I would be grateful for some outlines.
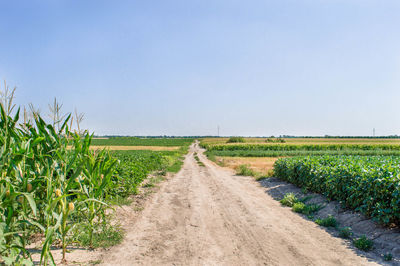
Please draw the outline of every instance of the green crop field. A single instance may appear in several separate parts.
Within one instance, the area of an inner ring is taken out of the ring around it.
[[[105,146],[164,146],[168,147],[179,146],[187,146],[195,140],[191,138],[148,138],[126,137],[113,137],[106,139],[93,139],[92,145]]]
[[[362,155],[366,156],[377,155],[400,155],[400,145],[394,144],[285,144],[287,143],[279,144],[274,143],[272,144],[251,144],[247,143],[239,144],[220,144],[214,145],[202,143],[202,146],[207,149],[207,154],[218,156],[255,157],[270,157],[291,156],[314,155]]]
[[[232,151],[228,150],[223,150],[221,151],[207,151],[206,154],[209,155],[227,157],[281,157],[302,156],[315,155],[313,156],[330,155],[354,155],[365,156],[388,155],[393,155],[400,156],[400,150],[236,150]]]
[[[91,247],[95,246],[95,239],[104,232],[108,234],[112,231],[115,236],[120,235],[110,223],[107,213],[110,206],[136,192],[137,186],[153,171],[164,173],[168,171],[177,172],[182,164],[181,158],[192,139],[114,139],[106,140],[111,142],[136,143],[140,145],[178,145],[183,147],[176,151],[122,151],[94,150],[90,149],[92,137],[89,133],[78,134],[69,130],[68,125],[69,117],[57,126],[47,123],[36,113],[32,122],[21,122],[19,118],[19,109],[14,116],[9,115],[11,112],[0,105],[1,116],[0,123],[0,199],[0,255],[4,263],[24,265],[32,262],[30,251],[27,247],[33,240],[33,236],[42,236],[40,264],[55,263],[51,251],[54,243],[61,243],[63,262],[66,258],[67,245],[72,244]]]
[[[282,158],[276,161],[274,167],[275,175],[280,178],[312,191],[324,194],[328,198],[341,201],[349,208],[358,210],[375,219],[385,224],[394,223],[399,225],[400,219],[400,157],[376,156],[367,157],[353,156],[328,156],[318,157],[315,156],[311,157],[304,157]]]
[[[249,157],[286,157],[277,159],[273,167],[274,175],[279,178],[314,192],[323,194],[329,198],[342,202],[349,208],[358,210],[384,224],[400,224],[400,146],[397,139],[340,139],[315,139],[311,138],[297,139],[285,139],[285,143],[275,143],[271,141],[266,143],[260,139],[250,139],[246,138],[244,143],[231,143],[227,140],[214,139],[210,140],[203,139],[201,143],[202,147],[207,149],[206,153],[211,159],[219,156],[232,158]]]
[[[308,138],[244,138],[244,143],[249,144],[263,144],[276,142],[278,140],[282,140],[285,142],[283,143],[300,145],[303,144],[361,144],[365,145],[382,144],[395,144],[400,145],[400,138],[391,138],[387,137],[387,138],[360,137],[342,137],[338,138],[332,137],[310,137]],[[228,144],[229,138],[204,138],[200,140],[204,144],[211,145],[215,145]]]
[[[113,177],[120,187],[117,195],[112,195],[116,197],[121,196],[126,197],[133,193],[137,192],[136,188],[152,171],[165,171],[176,172],[176,165],[181,165],[182,161],[180,159],[184,152],[179,151],[175,152],[165,151],[161,152],[155,151],[137,151],[133,150],[131,151],[112,151],[111,155],[118,159],[120,163],[116,168]]]

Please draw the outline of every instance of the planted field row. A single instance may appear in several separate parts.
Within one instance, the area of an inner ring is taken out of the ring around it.
[[[367,157],[353,156],[324,156],[322,157],[305,157],[283,158],[276,161],[274,165],[274,172],[277,177],[314,192],[320,193],[331,199],[340,201],[349,208],[358,210],[371,217],[385,224],[394,223],[399,225],[400,219],[400,157],[380,156]]]
[[[362,144],[366,145],[381,144],[400,144],[400,138],[396,138],[392,137],[391,138],[375,137],[350,137],[320,137],[316,138],[312,137],[313,138],[281,138],[288,144],[295,144],[299,145],[304,144]],[[201,142],[208,145],[220,145],[228,143],[229,138],[222,138],[202,138]],[[244,142],[248,144],[266,144],[268,141],[268,139],[273,140],[277,140],[278,138],[251,138],[245,137]]]
[[[170,168],[171,162],[168,158],[165,153],[160,152],[146,151],[113,151],[111,154],[120,161],[116,168],[113,177],[118,184],[119,188],[118,194],[112,196],[115,197],[126,197],[132,194],[137,192],[137,187],[151,172],[156,171],[166,171],[169,166]]]
[[[92,145],[109,146],[171,146],[169,147],[176,146],[188,146],[195,140],[190,138],[149,138],[127,137],[113,137],[108,139],[93,139]]]
[[[328,155],[347,155],[370,156],[382,155],[391,156],[400,156],[400,150],[381,150],[377,149],[375,150],[237,150],[229,151],[231,150],[213,151],[207,151],[207,155],[221,156],[238,157],[288,157],[293,156]]]
[[[203,144],[203,147],[210,151],[257,151],[321,151],[340,151],[363,150],[393,151],[400,151],[400,145],[384,144],[364,145],[366,144],[302,144],[298,145],[294,144],[238,144],[216,145],[211,145]]]

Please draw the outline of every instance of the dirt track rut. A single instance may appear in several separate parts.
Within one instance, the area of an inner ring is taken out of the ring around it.
[[[106,252],[102,258],[104,265],[374,265],[375,263],[357,255],[354,251],[348,248],[341,239],[335,238],[320,228],[315,223],[306,220],[294,213],[290,209],[281,207],[279,203],[273,199],[251,178],[234,175],[232,171],[218,166],[206,159],[198,145],[194,143],[185,159],[183,169],[175,176],[162,184],[160,190],[155,194],[127,233],[123,243]],[[193,157],[196,152],[205,166],[199,166]]]

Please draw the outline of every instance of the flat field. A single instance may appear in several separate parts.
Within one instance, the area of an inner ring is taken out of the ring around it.
[[[265,175],[270,171],[274,168],[273,167],[274,163],[279,159],[275,157],[221,157],[217,156],[215,159],[216,162],[222,166],[228,167],[235,170],[241,165],[246,165],[251,169],[255,171],[264,175]]]
[[[299,138],[277,139],[253,138],[244,138],[244,142],[240,143],[227,143],[228,138],[211,138],[209,139],[202,139],[201,143],[203,147],[207,149],[207,154],[211,154],[215,156],[244,157],[272,157],[289,156],[330,155],[349,155],[372,156],[379,155],[396,156],[400,156],[400,139],[370,138]]]
[[[97,146],[158,146],[171,147],[184,146],[188,146],[195,140],[191,138],[149,138],[127,137],[113,137],[106,139],[101,139],[97,138],[92,140],[92,145]]]
[[[400,145],[400,138],[283,138],[284,142],[288,144],[366,144],[370,145],[377,144],[395,144]],[[217,144],[227,144],[228,138],[204,138],[200,141],[204,144],[216,145]],[[271,138],[244,138],[245,143],[267,143],[267,139],[273,139]]]
[[[115,146],[107,146],[97,145],[95,146],[94,146],[89,147],[93,150],[100,150],[106,148],[110,150],[141,150],[160,151],[175,151],[180,149],[182,147],[178,146]]]
[[[202,146],[207,149],[206,153],[209,158],[221,165],[237,170],[243,165],[245,165],[252,170],[262,174],[268,174],[274,167],[274,163],[278,158],[287,157],[310,156],[363,156],[367,157],[372,156],[400,156],[400,139],[392,138],[286,138],[282,139],[276,138],[244,138],[242,143],[227,143],[230,138],[205,138],[201,140]]]

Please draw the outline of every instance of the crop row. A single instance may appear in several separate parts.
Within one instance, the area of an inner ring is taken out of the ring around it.
[[[371,145],[357,144],[245,144],[211,145],[203,144],[203,147],[210,151],[251,151],[292,151],[338,151],[365,150],[388,151],[400,151],[400,145],[382,144]]]
[[[193,139],[189,138],[149,138],[127,137],[112,137],[108,139],[93,139],[92,144],[102,146],[186,146],[193,142]]]
[[[277,160],[274,165],[274,172],[277,177],[314,192],[320,193],[333,200],[337,200],[341,202],[349,208],[358,210],[371,217],[385,224],[394,223],[399,225],[400,217],[400,157],[380,156],[365,157],[355,156],[328,156],[314,157],[304,157],[282,158]]]
[[[28,265],[33,263],[28,247],[34,235],[41,237],[41,264],[55,264],[51,251],[54,242],[61,243],[64,262],[66,258],[67,246],[73,242],[79,242],[83,233],[89,247],[93,247],[93,238],[109,223],[106,210],[110,208],[110,203],[118,202],[118,198],[125,197],[136,191],[136,187],[152,170],[164,171],[175,162],[179,155],[166,155],[160,152],[141,152],[135,151],[110,153],[106,150],[94,151],[90,149],[92,137],[87,131],[82,135],[70,131],[68,125],[69,117],[59,126],[47,123],[36,113],[32,122],[19,123],[19,110],[12,117],[9,111],[0,105],[0,250],[0,264],[17,265]],[[74,232],[80,232],[78,239]]]
[[[231,150],[224,150],[220,151],[216,151],[207,151],[207,155],[221,156],[238,157],[270,157],[293,156],[299,156],[320,155],[348,155],[371,156],[381,155],[392,156],[400,156],[400,150]]]

